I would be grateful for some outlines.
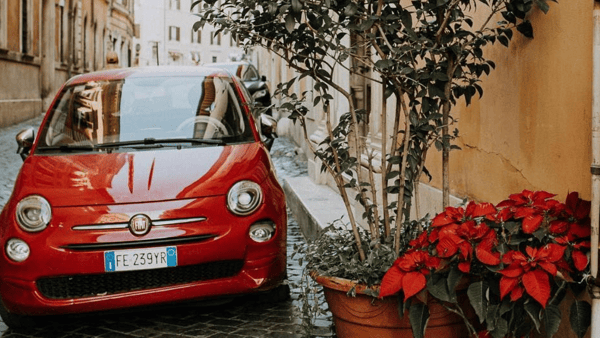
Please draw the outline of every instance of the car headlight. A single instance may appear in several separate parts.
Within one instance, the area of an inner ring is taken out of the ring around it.
[[[258,99],[266,96],[267,95],[267,91],[266,89],[262,89],[262,90],[257,91],[252,95],[254,99]]]
[[[227,195],[227,204],[230,211],[237,215],[244,216],[250,214],[256,210],[262,201],[262,191],[260,186],[256,183],[251,181],[246,180],[238,182],[232,186]]]
[[[259,243],[266,242],[270,240],[274,236],[276,229],[275,224],[270,221],[262,221],[264,222],[259,222],[252,225],[249,230],[249,235],[252,240]]]
[[[17,222],[22,229],[28,232],[38,232],[44,230],[49,223],[52,216],[51,207],[47,200],[40,196],[32,195],[23,199],[17,204],[16,211],[16,218]]]
[[[30,253],[30,249],[28,245],[22,240],[13,238],[8,240],[5,248],[7,256],[14,261],[19,262],[23,262],[28,258]]]

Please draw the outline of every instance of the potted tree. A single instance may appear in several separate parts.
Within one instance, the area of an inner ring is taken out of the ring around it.
[[[319,109],[325,114],[326,136],[322,144],[310,145],[312,151],[322,162],[322,170],[328,172],[338,189],[348,210],[350,232],[330,229],[327,236],[321,236],[311,259],[324,259],[323,269],[315,269],[317,280],[323,281],[325,277],[342,277],[353,281],[353,285],[364,285],[367,293],[375,293],[384,275],[408,245],[411,233],[419,233],[428,228],[426,220],[410,220],[411,205],[418,201],[418,183],[423,175],[429,175],[424,162],[432,146],[441,151],[444,167],[444,207],[449,205],[448,161],[453,139],[458,131],[450,132],[453,123],[452,108],[462,98],[469,104],[474,96],[484,94],[479,79],[495,68],[494,62],[485,57],[486,45],[498,43],[508,46],[515,32],[533,38],[533,28],[526,15],[533,10],[549,11],[547,0],[422,0],[404,1],[364,0],[277,0],[196,0],[191,5],[201,7],[194,30],[211,23],[216,29],[215,34],[226,31],[247,47],[262,46],[278,56],[297,73],[296,77],[278,86],[277,94],[285,96],[286,101],[279,109],[290,111],[289,117],[303,126],[307,138],[305,115],[311,109]],[[371,101],[381,105],[379,110],[392,119],[381,118],[383,135],[381,155],[374,154],[359,130],[368,118],[366,111],[355,105],[355,96],[347,86],[336,81],[336,74],[341,71],[363,78],[380,87],[383,99]],[[339,120],[333,121],[332,102],[335,97],[346,99],[348,111],[340,114]],[[294,83],[306,77],[312,79],[310,91],[302,93],[291,92]],[[352,193],[356,194],[356,205],[362,208],[362,219],[354,216]],[[354,286],[348,290],[351,295],[358,288]]]

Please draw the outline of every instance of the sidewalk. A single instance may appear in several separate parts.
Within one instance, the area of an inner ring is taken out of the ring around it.
[[[295,147],[294,142],[284,137],[280,137],[277,141],[271,151],[272,158],[275,165],[279,169],[284,168],[285,176],[281,181],[286,197],[287,204],[296,219],[305,238],[310,239],[315,239],[319,230],[342,217],[346,222],[348,218],[346,210],[341,196],[328,186],[322,185],[318,185],[308,178],[308,174],[306,160],[303,155],[297,155],[294,151]],[[286,165],[282,166],[278,161],[285,161]]]

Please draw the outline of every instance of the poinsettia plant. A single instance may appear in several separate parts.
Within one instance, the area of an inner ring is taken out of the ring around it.
[[[562,318],[560,303],[571,298],[570,315],[571,327],[578,337],[583,337],[590,323],[590,304],[579,299],[585,279],[589,275],[590,223],[590,202],[582,200],[576,192],[569,193],[564,204],[552,198],[556,195],[542,191],[534,192],[525,190],[498,204],[469,202],[465,207],[449,207],[433,218],[432,223],[410,242],[407,251],[397,258],[382,279],[379,298],[397,294],[403,302],[401,313],[410,308],[412,304],[427,308],[428,302],[433,301],[462,316],[473,337],[528,337],[535,332],[541,332],[550,338],[557,332]],[[413,318],[411,313],[414,336],[421,336],[426,328],[427,318]],[[468,302],[458,302],[460,292],[468,294]],[[574,295],[565,297],[570,291]]]

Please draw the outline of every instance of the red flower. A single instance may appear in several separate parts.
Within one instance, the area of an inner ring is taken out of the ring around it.
[[[509,251],[502,259],[508,266],[498,272],[503,275],[500,282],[501,299],[510,293],[512,301],[516,301],[522,296],[523,292],[522,285],[527,293],[537,301],[545,308],[550,295],[551,288],[548,274],[555,276],[558,270],[556,263],[563,259],[564,252],[567,247],[557,244],[549,244],[542,248],[538,248],[526,247],[527,256],[519,251]]]
[[[591,202],[580,199],[577,192],[572,192],[567,196],[564,211],[568,216],[568,232],[569,240],[572,241],[579,238],[588,238],[591,234],[591,223],[589,215],[591,208]]]
[[[575,268],[579,271],[583,271],[587,267],[589,263],[589,259],[587,255],[584,251],[589,251],[591,244],[589,240],[580,240],[576,242],[569,242],[569,236],[565,236],[554,239],[558,244],[567,245],[572,248],[571,253],[571,259]]]
[[[523,233],[530,234],[536,231],[540,226],[544,219],[544,213],[554,209],[560,204],[556,201],[548,199],[556,195],[543,191],[532,192],[526,189],[522,193],[510,195],[509,199],[499,203],[497,207],[502,209],[497,217],[501,221],[505,221],[513,217],[517,219],[523,219],[522,224]]]
[[[434,218],[432,227],[435,227],[428,239],[433,243],[437,242],[436,249],[438,257],[445,258],[450,258],[458,254],[458,267],[462,272],[466,273],[470,272],[472,258],[474,251],[477,258],[485,264],[492,265],[500,264],[499,253],[492,253],[493,246],[497,244],[496,233],[483,222],[478,223],[476,219],[482,217],[493,219],[492,215],[496,213],[494,206],[488,203],[477,204],[471,201],[465,209],[449,207],[445,211]]]
[[[396,260],[384,276],[381,284],[379,296],[381,298],[394,294],[404,289],[404,296],[405,300],[413,296],[426,287],[426,278],[425,276],[429,274],[430,270],[440,267],[440,259],[436,257],[431,257],[428,252],[421,250],[417,250],[407,252]]]
[[[432,224],[433,227],[438,227],[453,224],[459,224],[480,217],[485,217],[490,218],[496,212],[496,208],[491,203],[482,203],[478,204],[471,201],[467,206],[466,209],[461,208],[447,207],[444,212],[439,214],[433,219]]]

